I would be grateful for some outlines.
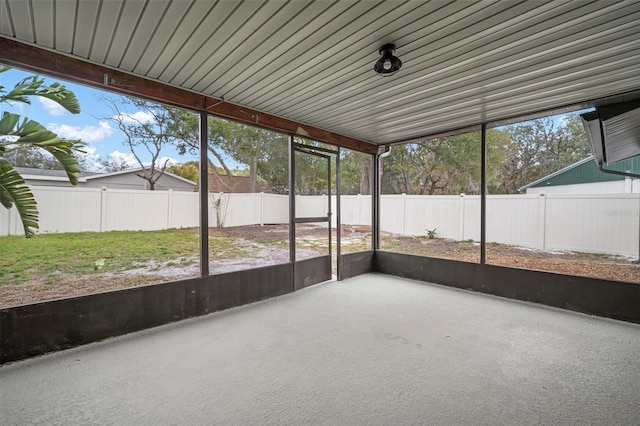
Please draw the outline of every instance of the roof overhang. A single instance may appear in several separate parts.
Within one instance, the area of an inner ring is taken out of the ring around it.
[[[610,165],[640,155],[640,101],[633,101],[597,107],[595,111],[580,115],[592,147],[593,157],[598,165]]]
[[[339,2],[298,1],[226,2],[161,0],[148,2],[132,0],[88,1],[43,0],[36,2],[0,2],[0,62],[65,78],[100,88],[143,97],[243,122],[371,153],[380,145],[411,141],[456,130],[473,129],[481,123],[498,123],[561,109],[565,111],[596,105],[601,99],[619,95],[636,96],[640,88],[640,1],[435,1],[397,2],[393,1]],[[372,70],[381,45],[394,43],[403,68],[392,77],[381,77]]]

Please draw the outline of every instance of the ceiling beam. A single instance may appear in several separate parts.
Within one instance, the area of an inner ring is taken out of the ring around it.
[[[219,99],[99,65],[4,37],[0,37],[0,63],[70,81],[99,89],[147,99],[199,112],[206,112],[213,115],[275,131],[307,138],[374,155],[378,150],[377,145],[277,116],[238,105]]]

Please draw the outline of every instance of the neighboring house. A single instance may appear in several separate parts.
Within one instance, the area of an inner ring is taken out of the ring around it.
[[[250,177],[246,176],[233,176],[229,179],[228,175],[214,175],[214,172],[209,172],[208,177],[208,191],[212,193],[251,193],[250,188]],[[256,187],[254,192],[258,193],[264,191],[259,182],[256,182]],[[199,191],[199,185],[195,185],[194,191]],[[221,180],[224,184],[220,182]]]
[[[86,188],[100,188],[105,187],[109,189],[124,189],[143,190],[148,189],[148,182],[137,175],[143,168],[135,168],[109,173],[80,173],[77,187]],[[63,170],[46,170],[34,168],[25,168],[15,167],[28,185],[37,186],[46,186],[71,187],[66,174]],[[155,183],[155,190],[160,190],[193,191],[196,185],[196,183],[172,173],[165,171],[159,180]]]
[[[640,180],[601,172],[598,168],[592,156],[584,159],[522,187],[518,191],[529,194],[550,193],[569,194],[596,194],[619,193],[640,193]],[[640,174],[640,157],[635,157],[604,167],[607,169]]]

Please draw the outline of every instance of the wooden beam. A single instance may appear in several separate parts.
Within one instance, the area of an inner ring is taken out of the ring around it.
[[[4,37],[0,37],[0,63],[100,89],[143,98],[199,112],[205,112],[217,116],[275,131],[307,138],[374,155],[378,150],[377,145],[277,116],[245,107],[188,90],[107,67]]]

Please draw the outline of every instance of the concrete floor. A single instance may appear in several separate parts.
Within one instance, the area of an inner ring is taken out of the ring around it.
[[[271,300],[10,365],[0,368],[0,425],[47,424],[182,425],[275,424],[397,425],[404,424],[479,425],[515,424],[640,425],[640,326],[386,276],[371,274],[340,282],[327,283]]]

